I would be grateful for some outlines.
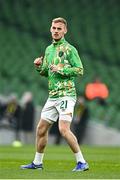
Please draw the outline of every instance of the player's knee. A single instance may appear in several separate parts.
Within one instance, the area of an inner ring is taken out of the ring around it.
[[[66,137],[67,132],[68,134],[68,129],[64,128],[66,127],[60,126],[62,127],[59,127],[60,134],[64,137]]]

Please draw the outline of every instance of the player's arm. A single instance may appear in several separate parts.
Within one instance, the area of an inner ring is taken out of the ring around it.
[[[71,77],[72,76],[74,77],[79,75],[83,75],[83,66],[80,58],[76,49],[73,47],[73,48],[69,50],[68,58],[71,66],[69,67],[64,66],[64,67],[60,69],[56,69],[58,68],[54,66],[53,69],[53,71],[58,73],[63,76]]]
[[[41,74],[39,75],[46,76],[47,78],[48,74],[48,67],[47,63],[46,54],[44,58],[43,57],[37,58],[35,59],[34,63],[36,70]]]

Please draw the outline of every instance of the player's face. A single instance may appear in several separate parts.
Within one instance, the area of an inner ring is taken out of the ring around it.
[[[53,39],[57,41],[64,37],[64,35],[65,35],[67,31],[66,27],[64,23],[59,22],[55,23],[57,22],[52,22],[51,29],[50,28],[51,34]]]

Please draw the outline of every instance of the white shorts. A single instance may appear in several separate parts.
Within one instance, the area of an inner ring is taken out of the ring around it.
[[[47,121],[52,124],[52,123],[57,121],[59,118],[59,120],[63,120],[71,122],[72,120],[74,110],[75,102],[76,104],[76,99],[72,97],[62,97],[60,98],[48,98],[48,99],[42,110],[41,115],[41,119],[43,119]]]

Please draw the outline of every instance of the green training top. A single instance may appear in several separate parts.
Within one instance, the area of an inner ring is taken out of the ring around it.
[[[51,98],[55,98],[67,96],[76,97],[75,83],[74,80],[77,75],[83,75],[83,66],[79,56],[77,50],[71,45],[63,38],[57,42],[55,41],[49,46],[46,48],[45,55],[43,60],[43,64],[39,67],[36,68],[37,71],[39,71],[40,75],[48,77],[49,89],[49,97]],[[52,72],[50,68],[51,65],[56,65],[59,67],[59,71],[55,72]]]

